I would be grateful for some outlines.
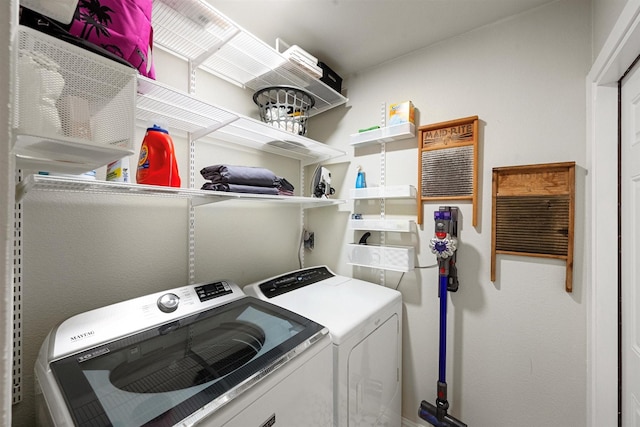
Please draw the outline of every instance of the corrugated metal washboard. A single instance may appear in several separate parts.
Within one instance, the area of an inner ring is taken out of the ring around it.
[[[496,281],[496,254],[505,254],[562,259],[566,261],[566,280],[565,287],[567,292],[572,292],[575,186],[575,162],[493,168],[492,250],[491,280]]]
[[[472,225],[477,227],[478,207],[478,148],[479,142],[478,115],[459,119],[427,125],[419,127],[420,158],[419,163],[419,185],[418,224],[423,224],[424,202],[459,200],[471,202],[473,210],[472,215]]]

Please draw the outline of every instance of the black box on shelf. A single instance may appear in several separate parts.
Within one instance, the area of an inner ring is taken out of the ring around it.
[[[323,70],[323,76],[319,79],[340,94],[342,85],[342,78],[331,69],[327,65],[322,62],[318,62],[318,66]]]

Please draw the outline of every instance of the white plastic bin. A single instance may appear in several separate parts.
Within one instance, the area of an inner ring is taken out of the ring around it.
[[[357,230],[387,231],[392,232],[411,232],[415,222],[411,220],[391,219],[352,219],[349,223],[350,229]]]
[[[397,246],[362,245],[358,244],[348,244],[348,254],[349,264],[387,270],[407,272],[414,269],[414,264],[415,250],[413,247]]]
[[[376,187],[356,188],[350,189],[350,199],[367,199],[406,198],[416,198],[417,193],[415,187],[410,185],[397,185],[399,186]]]

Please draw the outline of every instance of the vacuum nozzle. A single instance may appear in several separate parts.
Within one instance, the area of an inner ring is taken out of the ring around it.
[[[430,403],[426,401],[422,401],[419,411],[419,416],[424,420],[437,427],[467,427],[467,424],[461,421],[446,413],[438,418],[438,410],[435,406]]]

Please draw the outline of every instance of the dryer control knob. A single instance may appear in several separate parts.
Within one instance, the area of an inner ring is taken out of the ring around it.
[[[178,308],[180,298],[176,294],[168,293],[161,296],[157,301],[157,305],[160,310],[165,313],[170,313],[174,311]]]

